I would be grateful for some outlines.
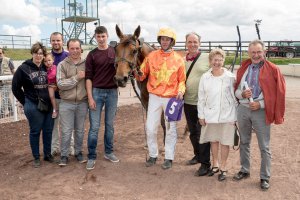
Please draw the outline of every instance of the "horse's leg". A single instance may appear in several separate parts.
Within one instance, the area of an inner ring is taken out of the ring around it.
[[[149,98],[149,94],[146,87],[148,79],[145,79],[145,80],[141,82],[139,81],[137,81],[137,85],[140,90],[140,93],[141,103],[143,107],[146,111],[146,115],[147,117],[148,106]],[[146,130],[145,132],[145,141],[144,148],[147,148],[147,139]],[[145,123],[144,121],[144,126],[146,126]]]

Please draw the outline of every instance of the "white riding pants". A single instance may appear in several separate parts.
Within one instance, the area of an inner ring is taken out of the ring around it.
[[[161,116],[162,112],[166,109],[168,102],[170,98],[159,97],[159,96],[153,94],[149,94],[149,100],[147,118],[146,125],[147,143],[150,157],[157,158],[158,156],[157,133],[157,131],[161,121]],[[166,127],[165,150],[165,159],[172,160],[174,160],[175,148],[177,140],[177,132],[176,128],[177,122],[168,122],[165,120]]]

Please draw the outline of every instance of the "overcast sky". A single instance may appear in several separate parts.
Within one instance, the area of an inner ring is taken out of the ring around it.
[[[132,33],[139,24],[142,30],[141,35],[148,41],[155,41],[158,30],[162,27],[170,27],[176,30],[178,41],[184,41],[184,37],[187,32],[195,31],[201,35],[203,41],[226,41],[237,40],[236,25],[240,26],[242,40],[251,40],[257,38],[254,24],[254,20],[258,19],[262,20],[260,27],[261,36],[263,40],[300,40],[300,0],[294,0],[277,1],[271,0],[169,0],[99,0],[99,16],[101,24],[108,28],[110,36],[110,40],[116,40],[115,25],[119,24],[122,30],[126,33]],[[33,37],[33,42],[41,39],[48,38],[51,32],[56,31],[61,31],[61,26],[60,21],[62,14],[63,0],[0,0],[1,9],[0,16],[0,34],[6,34],[29,35]],[[93,33],[95,26],[91,22],[88,27],[90,33]],[[85,3],[85,0],[77,0],[77,2]]]

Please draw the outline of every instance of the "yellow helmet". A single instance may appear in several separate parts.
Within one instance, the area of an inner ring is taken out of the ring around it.
[[[173,39],[172,44],[171,42],[171,46],[174,46],[176,42],[176,35],[175,31],[170,28],[161,28],[158,33],[157,38],[157,40],[160,44],[160,38],[161,36],[165,36]]]

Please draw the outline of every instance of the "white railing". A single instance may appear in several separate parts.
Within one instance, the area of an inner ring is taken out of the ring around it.
[[[8,122],[17,121],[25,118],[24,114],[23,107],[19,102],[17,102],[16,98],[13,96],[11,88],[11,82],[13,75],[7,75],[3,76],[0,76],[0,123],[4,123]]]

